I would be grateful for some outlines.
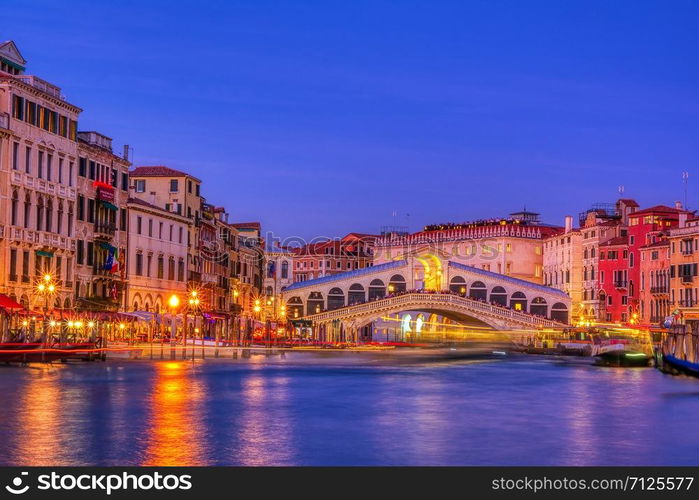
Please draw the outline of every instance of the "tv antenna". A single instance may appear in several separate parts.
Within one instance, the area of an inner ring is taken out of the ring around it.
[[[685,211],[687,209],[688,183],[689,174],[687,171],[683,171],[682,174],[682,178],[684,186],[684,207]]]

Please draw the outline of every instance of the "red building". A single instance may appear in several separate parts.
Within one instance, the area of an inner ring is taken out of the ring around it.
[[[641,274],[641,249],[660,241],[665,232],[679,225],[680,214],[690,213],[678,206],[674,207],[660,205],[630,213],[628,219],[628,228],[621,231],[621,236],[612,239],[599,246],[599,258],[600,318],[607,321],[624,322],[641,318],[640,296]]]
[[[301,247],[291,249],[293,253],[293,277],[295,282],[309,280],[371,266],[373,262],[373,248],[377,236],[357,233],[350,233],[342,238],[307,244]]]

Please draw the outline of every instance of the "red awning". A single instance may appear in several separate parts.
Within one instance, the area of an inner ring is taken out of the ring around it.
[[[24,309],[24,307],[8,296],[0,293],[0,309],[12,312],[13,311],[20,310]]]

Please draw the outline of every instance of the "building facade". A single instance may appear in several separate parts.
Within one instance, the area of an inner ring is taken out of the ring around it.
[[[670,288],[670,242],[666,239],[661,239],[653,243],[641,247],[640,254],[639,318],[641,323],[657,325],[662,324],[671,313]]]
[[[430,249],[435,255],[448,256],[450,260],[486,271],[490,271],[541,284],[543,283],[543,241],[547,238],[559,233],[562,228],[541,223],[537,214],[525,210],[500,219],[480,220],[455,224],[451,223],[426,226],[422,232],[406,235],[389,234],[376,239],[374,265],[386,263],[425,249]]]
[[[75,214],[78,145],[77,122],[81,109],[66,100],[59,87],[25,72],[26,62],[13,42],[0,42],[0,293],[6,294],[26,307],[40,309],[44,307],[71,309],[74,305]],[[55,291],[49,297],[37,294],[37,282],[45,274],[49,274],[55,285]]]
[[[293,273],[294,253],[289,249],[274,245],[268,244],[265,249],[265,272],[263,284],[263,291],[265,296],[272,297],[278,297],[284,289],[293,283]]]
[[[166,311],[168,297],[174,293],[183,296],[187,293],[186,264],[188,250],[186,238],[190,220],[184,216],[137,198],[130,198],[127,205],[128,221],[128,256],[126,260],[128,271],[127,302],[131,311],[150,311],[158,313]]]
[[[262,281],[265,267],[264,252],[261,236],[261,226],[259,222],[243,222],[230,224],[237,232],[237,255],[238,259],[235,263],[231,285],[235,309],[239,311],[241,316],[254,317],[255,302],[262,299]]]
[[[603,319],[616,322],[636,321],[643,315],[639,286],[641,282],[641,252],[643,248],[661,241],[670,230],[678,226],[681,218],[686,219],[688,213],[678,205],[674,207],[659,205],[628,214],[628,227],[623,236],[616,237],[600,246],[600,266],[599,271],[600,301],[605,307]]]
[[[201,279],[202,265],[199,249],[200,238],[199,231],[202,210],[201,181],[188,173],[164,166],[138,166],[130,172],[131,196],[138,198],[173,213],[184,216],[188,219],[187,236],[188,253],[187,260],[187,279],[197,286]]]
[[[309,280],[341,273],[357,269],[361,269],[373,265],[374,257],[374,246],[377,236],[357,233],[351,233],[341,238],[310,243],[293,249],[293,281],[296,282]]]
[[[626,236],[627,232],[628,216],[638,208],[638,204],[632,199],[619,199],[615,204],[597,204],[581,214],[579,218],[581,230],[583,237],[583,297],[580,315],[587,321],[606,319],[606,297],[600,297],[601,290],[599,274],[600,259],[599,246],[613,239]]]
[[[682,320],[699,321],[698,291],[699,283],[699,218],[683,216],[677,228],[670,231],[668,239],[670,243],[670,267],[669,271],[670,285],[670,300],[672,304],[672,313]]]
[[[572,300],[571,319],[574,323],[580,320],[582,309],[583,285],[582,232],[578,229],[572,229],[573,218],[569,216],[565,218],[565,228],[563,232],[550,237],[543,241],[544,285],[565,291]]]
[[[125,302],[126,275],[125,260],[127,249],[127,204],[129,195],[128,160],[112,152],[112,139],[96,132],[78,132],[78,155],[76,212],[75,301],[77,309],[95,311],[116,311],[129,305]]]

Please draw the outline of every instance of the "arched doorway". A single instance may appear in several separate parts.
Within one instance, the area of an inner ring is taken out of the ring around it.
[[[450,281],[449,290],[453,293],[458,294],[465,297],[467,290],[466,283],[465,279],[461,276],[454,276]]]
[[[547,303],[545,299],[541,297],[537,297],[532,300],[529,313],[539,316],[546,317],[548,316]]]
[[[303,316],[303,302],[301,298],[296,296],[290,298],[287,302],[287,308],[288,314],[290,318],[297,318]]]
[[[507,292],[503,287],[499,286],[495,286],[490,293],[490,302],[496,304],[507,307]]]
[[[368,301],[375,300],[382,298],[386,295],[386,287],[383,281],[379,279],[375,279],[369,284],[368,295]]]
[[[510,299],[510,308],[514,309],[514,310],[526,312],[527,310],[527,300],[526,295],[522,292],[517,291],[513,293]]]
[[[352,305],[359,304],[366,302],[366,296],[364,287],[360,284],[356,283],[350,286],[348,293],[348,305]]]
[[[407,288],[406,285],[406,281],[404,277],[398,274],[391,276],[388,286],[388,293],[396,293],[405,292]]]
[[[328,302],[327,309],[332,310],[344,307],[345,301],[344,293],[341,289],[336,287],[331,289],[328,293]]]
[[[481,281],[477,281],[472,283],[470,287],[469,293],[469,297],[476,300],[487,301],[487,289],[485,284]]]
[[[316,314],[324,311],[324,302],[323,295],[319,292],[315,291],[311,292],[307,300],[307,315]]]
[[[554,304],[551,309],[551,319],[564,323],[568,323],[568,307],[564,304],[559,302]]]
[[[422,272],[423,289],[434,291],[442,291],[442,264],[439,258],[432,254],[427,254],[414,257],[422,266]]]

